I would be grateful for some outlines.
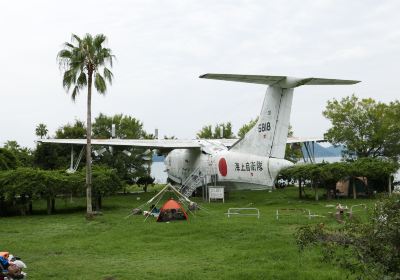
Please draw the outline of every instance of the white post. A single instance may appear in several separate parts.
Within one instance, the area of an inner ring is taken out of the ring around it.
[[[111,131],[111,138],[115,138],[116,136],[116,125],[114,124],[112,124]]]

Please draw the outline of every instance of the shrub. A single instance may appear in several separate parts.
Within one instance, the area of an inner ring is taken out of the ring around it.
[[[315,226],[306,226],[299,228],[296,234],[296,241],[301,251],[310,246],[321,245],[323,249],[323,260],[332,262],[333,261],[342,266],[347,268],[353,273],[357,274],[360,279],[381,279],[385,277],[390,277],[386,279],[400,279],[400,201],[398,197],[386,198],[379,201],[370,215],[367,223],[360,223],[356,221],[349,222],[339,229],[334,230],[330,230],[322,224]]]

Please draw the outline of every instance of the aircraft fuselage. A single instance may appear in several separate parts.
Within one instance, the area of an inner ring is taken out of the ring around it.
[[[176,149],[169,153],[165,160],[165,164],[169,179],[181,185],[196,169],[199,169],[204,179],[203,183],[210,183],[216,181],[217,185],[225,186],[231,189],[269,189],[273,188],[275,180],[280,170],[294,164],[284,159],[278,159],[231,151],[219,148],[215,151],[207,154],[203,151],[190,149]]]

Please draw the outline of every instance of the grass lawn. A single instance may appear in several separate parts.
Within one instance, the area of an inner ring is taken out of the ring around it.
[[[104,199],[103,216],[99,216],[93,221],[86,221],[84,199],[58,200],[56,206],[58,213],[50,216],[45,215],[45,202],[37,202],[33,205],[36,212],[34,216],[0,218],[0,251],[9,251],[20,257],[27,263],[29,279],[102,279],[109,277],[121,279],[345,279],[348,272],[332,264],[321,262],[320,249],[314,248],[299,253],[292,233],[301,225],[311,223],[323,223],[334,226],[340,226],[327,212],[335,211],[326,204],[336,204],[339,200],[329,201],[297,200],[297,189],[289,188],[284,190],[266,191],[244,191],[231,193],[225,204],[219,203],[201,203],[208,211],[199,211],[195,217],[191,216],[189,222],[156,223],[154,219],[148,219],[145,223],[143,216],[132,216],[125,220],[131,209],[143,203],[154,194],[120,195]],[[276,221],[275,214],[277,208],[306,208],[325,217],[310,220],[303,216],[288,216]],[[261,213],[260,219],[253,217],[226,217],[225,213],[229,207],[258,207]],[[344,199],[339,201],[348,206],[361,203],[373,204],[375,200],[362,200]]]

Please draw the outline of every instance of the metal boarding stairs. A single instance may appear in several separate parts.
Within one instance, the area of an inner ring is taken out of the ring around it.
[[[208,163],[208,164],[199,166],[183,181],[181,185],[180,192],[186,197],[190,197],[197,188],[201,186],[206,186],[210,183],[216,185],[217,183],[218,173],[213,161],[212,157],[210,157]]]
[[[203,182],[205,174],[202,173],[202,167],[198,167],[188,176],[182,184],[180,191],[185,197],[190,197],[197,187],[201,186]]]

